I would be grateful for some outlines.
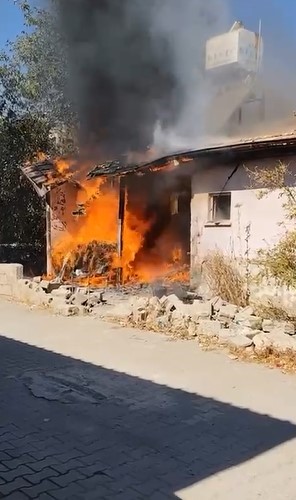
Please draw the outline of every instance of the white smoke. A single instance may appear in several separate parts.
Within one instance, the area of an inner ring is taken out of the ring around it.
[[[158,149],[169,151],[196,147],[203,142],[205,133],[205,113],[211,98],[211,91],[205,80],[205,53],[206,41],[213,36],[228,31],[233,21],[231,17],[229,0],[193,0],[175,1],[165,0],[155,5],[153,11],[152,34],[157,39],[160,34],[167,39],[173,55],[174,73],[178,82],[179,90],[182,96],[182,106],[176,122],[173,126],[163,127],[158,121],[154,131],[154,146]]]

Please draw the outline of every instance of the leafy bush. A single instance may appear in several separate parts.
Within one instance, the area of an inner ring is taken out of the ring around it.
[[[273,278],[278,285],[290,288],[296,288],[296,229],[286,231],[281,240],[270,248],[259,250],[257,262],[260,268],[259,276],[262,278]],[[262,198],[272,192],[278,192],[278,197],[282,199],[287,221],[292,221],[296,219],[296,191],[295,187],[296,181],[295,175],[291,172],[286,164],[279,162],[275,168],[269,168],[261,169],[257,168],[252,171],[248,171],[253,187],[258,188],[263,188],[259,193],[259,197]],[[280,224],[285,226],[285,220]]]

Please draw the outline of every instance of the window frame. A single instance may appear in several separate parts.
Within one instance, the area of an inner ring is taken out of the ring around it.
[[[226,191],[228,192],[213,192],[208,194],[208,219],[206,223],[206,226],[230,226],[231,224],[231,213],[232,195],[230,191]],[[229,201],[229,219],[215,219],[215,211],[218,209],[215,206],[216,200],[220,197],[228,197]]]

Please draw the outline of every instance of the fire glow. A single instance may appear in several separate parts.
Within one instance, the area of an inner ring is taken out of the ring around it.
[[[158,216],[157,212],[147,214],[145,202],[141,203],[130,202],[130,190],[125,187],[124,208],[124,215],[122,227],[122,251],[118,252],[119,218],[119,178],[111,182],[107,179],[102,177],[80,181],[76,199],[76,209],[69,212],[66,206],[68,231],[62,231],[52,244],[52,261],[56,276],[63,274],[65,279],[73,278],[83,283],[90,283],[94,285],[104,285],[115,283],[118,278],[119,268],[122,283],[150,283],[156,280],[188,281],[188,272],[184,251],[174,239],[172,228],[167,227],[155,237],[155,241],[148,243]],[[56,162],[56,168],[67,177],[69,173],[69,164],[64,160]]]

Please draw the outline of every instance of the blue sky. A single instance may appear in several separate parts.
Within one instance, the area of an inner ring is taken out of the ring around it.
[[[249,28],[254,30],[258,27],[258,23],[260,16],[262,18],[263,28],[263,34],[267,29],[277,37],[284,33],[288,34],[288,38],[295,38],[296,32],[296,0],[230,0],[232,7],[233,17],[241,19]],[[23,18],[19,8],[15,6],[13,0],[0,0],[0,48],[3,48],[8,39],[13,39],[23,30]]]
[[[10,40],[15,38],[23,29],[23,18],[22,14],[17,6],[15,6],[13,0],[0,0],[0,48],[4,47],[8,39]]]

